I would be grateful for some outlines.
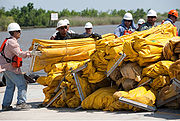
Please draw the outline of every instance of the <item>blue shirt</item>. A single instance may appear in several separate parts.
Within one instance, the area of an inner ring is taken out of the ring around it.
[[[92,35],[85,32],[81,35]],[[93,33],[93,32],[92,31],[92,33]]]
[[[164,24],[168,23],[172,23],[170,24],[174,25],[173,21],[171,19],[167,18],[164,23]]]
[[[129,28],[129,29],[125,26],[124,21],[124,19],[123,19],[120,25],[115,29],[114,34],[115,34],[119,37],[123,35],[124,35],[124,31],[127,30],[134,32],[136,29],[133,19],[131,25]]]

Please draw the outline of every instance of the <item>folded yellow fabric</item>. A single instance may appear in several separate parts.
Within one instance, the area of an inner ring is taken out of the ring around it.
[[[116,88],[114,87],[104,87],[106,88],[101,88],[96,91],[90,95],[84,100],[82,101],[81,105],[83,109],[104,109],[109,106],[112,102],[114,102],[113,94],[116,90]]]
[[[121,109],[128,110],[139,111],[142,110],[138,108],[131,105],[129,105],[125,103],[120,102],[118,101],[119,97],[123,97],[128,99],[136,101],[150,106],[153,106],[155,103],[156,98],[155,95],[154,91],[150,89],[147,87],[146,87],[143,86],[139,87],[129,91],[130,92],[126,91],[119,91],[115,92],[113,96],[117,101],[115,101],[105,109],[108,110],[112,111],[117,110],[123,110]]]
[[[143,67],[142,75],[145,76],[146,76],[154,78],[158,77],[160,75],[169,75],[169,69],[170,65],[174,63],[175,62],[165,60],[164,61],[160,61],[156,63],[151,65],[144,68]]]
[[[179,48],[178,43],[180,43],[180,37],[173,37],[175,38],[171,38],[168,43],[164,46],[163,51],[163,55],[165,59],[175,61],[176,59],[177,61],[179,57],[177,56],[179,55],[175,54],[179,52],[177,51],[176,47]]]
[[[170,78],[174,78],[174,77],[179,80],[180,80],[180,59],[178,60],[172,64],[171,65],[169,69],[169,72]]]

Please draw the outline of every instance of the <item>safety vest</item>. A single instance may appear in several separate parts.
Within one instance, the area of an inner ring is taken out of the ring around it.
[[[7,58],[4,53],[5,46],[7,41],[9,38],[6,38],[2,44],[0,48],[0,52],[1,54],[5,59],[7,63],[11,63],[13,67],[18,68],[22,66],[22,58],[21,58],[16,55],[12,57],[14,58],[11,59]],[[22,51],[22,49],[19,50]]]
[[[125,30],[123,35],[128,35],[132,33],[133,33],[133,32],[129,30]]]

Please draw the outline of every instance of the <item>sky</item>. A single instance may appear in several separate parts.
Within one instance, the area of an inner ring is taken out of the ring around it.
[[[9,10],[13,8],[13,6],[16,7],[20,7],[25,6],[30,2],[32,2],[34,4],[34,8],[38,8],[37,9],[41,8],[46,10],[50,10],[61,11],[64,9],[79,11],[79,12],[87,8],[92,9],[96,9],[96,10],[105,12],[109,10],[115,9],[120,10],[120,9],[129,10],[135,10],[139,8],[143,8],[146,12],[149,9],[153,9],[157,12],[158,12],[162,13],[167,12],[172,9],[180,9],[180,0],[0,0],[0,8],[5,6],[5,10]]]

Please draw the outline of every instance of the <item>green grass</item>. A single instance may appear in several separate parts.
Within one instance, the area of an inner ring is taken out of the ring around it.
[[[122,19],[121,17],[81,17],[78,16],[74,17],[64,17],[60,19],[69,19],[71,27],[72,26],[83,26],[86,24],[84,23],[90,22],[94,25],[107,25],[116,24],[120,24]]]

